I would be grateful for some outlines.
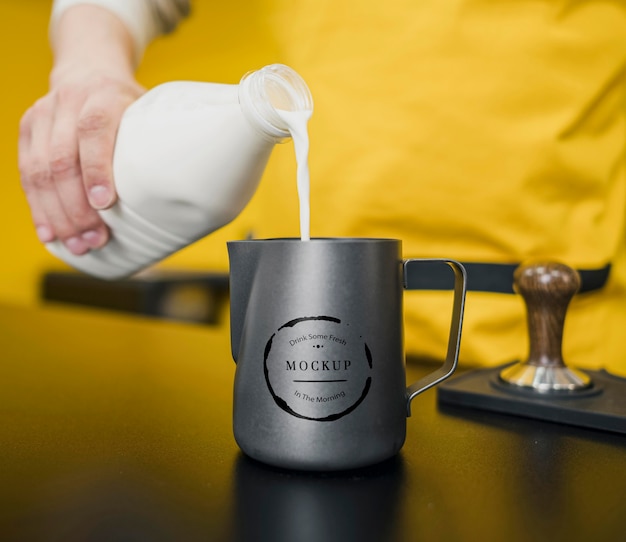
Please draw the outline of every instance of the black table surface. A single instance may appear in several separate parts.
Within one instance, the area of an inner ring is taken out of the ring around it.
[[[0,541],[151,541],[303,541],[461,541],[626,540],[626,436],[438,404],[433,389],[414,399],[406,444],[397,458],[364,470],[330,474],[307,474],[266,467],[243,456],[234,442],[231,425],[233,365],[227,329],[152,320],[90,310],[55,307],[23,308],[0,306]],[[426,369],[413,361],[406,368],[410,380]]]

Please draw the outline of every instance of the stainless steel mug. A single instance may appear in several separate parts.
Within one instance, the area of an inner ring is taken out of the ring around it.
[[[235,438],[243,453],[262,462],[281,467],[305,470],[338,470],[362,467],[390,458],[402,448],[406,433],[406,420],[413,397],[451,376],[457,364],[465,297],[466,275],[462,264],[448,259],[402,259],[400,241],[392,239],[329,238],[304,241],[297,239],[250,240],[229,242],[232,355],[237,364],[235,377],[233,424]],[[406,287],[406,278],[414,266],[447,263],[455,274],[454,299],[446,360],[440,368],[407,388],[403,344],[403,291]]]

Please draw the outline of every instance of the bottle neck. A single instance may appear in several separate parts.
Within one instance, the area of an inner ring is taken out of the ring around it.
[[[297,111],[313,111],[313,102],[311,94],[304,80],[293,69],[281,64],[273,64],[256,71],[250,72],[243,77],[239,86],[239,101],[243,111],[250,122],[265,134],[276,140],[280,140],[290,137],[289,127],[281,116],[280,111],[292,112]]]

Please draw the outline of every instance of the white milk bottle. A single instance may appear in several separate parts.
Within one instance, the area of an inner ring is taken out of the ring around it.
[[[111,230],[111,239],[103,248],[78,256],[73,254],[59,241],[48,243],[47,248],[58,257],[77,269],[100,278],[113,279],[130,276],[227,224],[240,213],[254,194],[274,145],[291,137],[288,112],[302,112],[307,119],[313,108],[312,97],[306,84],[298,74],[286,65],[274,64],[246,74],[238,85],[179,81],[162,84],[149,91],[128,107],[122,118],[117,137],[113,162],[113,174],[119,199],[112,208],[99,212]]]

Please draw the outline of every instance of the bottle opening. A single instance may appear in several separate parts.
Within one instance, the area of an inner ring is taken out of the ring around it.
[[[295,71],[288,67],[283,65],[271,65],[263,69],[263,92],[265,97],[274,109],[289,111],[308,111],[313,109],[313,102],[311,94],[305,82]]]
[[[290,136],[288,127],[277,111],[313,111],[313,99],[308,87],[300,75],[288,66],[280,64],[273,64],[249,73],[242,78],[240,86],[240,101],[243,108],[251,115],[264,131],[275,137],[282,138]]]

